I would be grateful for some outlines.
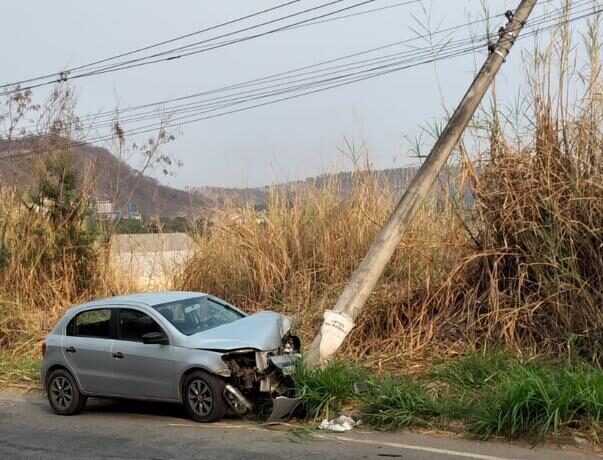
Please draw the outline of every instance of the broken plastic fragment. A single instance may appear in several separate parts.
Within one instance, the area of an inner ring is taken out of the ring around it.
[[[266,423],[274,423],[285,422],[289,420],[299,405],[301,404],[302,398],[288,398],[290,397],[279,396],[273,400],[273,406],[272,413]]]

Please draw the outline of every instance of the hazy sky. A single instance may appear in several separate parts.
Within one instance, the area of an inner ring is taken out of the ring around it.
[[[346,87],[183,127],[176,141],[165,150],[185,164],[174,176],[161,180],[172,185],[254,186],[279,181],[297,179],[331,170],[335,166],[345,169],[349,164],[337,162],[338,150],[347,138],[356,142],[367,141],[375,168],[402,166],[414,161],[409,155],[405,136],[416,137],[420,127],[438,120],[444,115],[439,87],[449,108],[458,101],[473,77],[476,63],[481,63],[487,54],[485,50],[475,55],[411,69]],[[20,0],[3,2],[1,35],[3,45],[1,83],[44,74],[112,55],[193,31],[281,3],[277,0],[172,0],[106,0],[93,2],[78,0]],[[284,32],[187,58],[76,81],[78,112],[82,114],[180,96],[247,80],[411,37],[418,20],[426,22],[420,4],[389,9],[371,14]],[[423,0],[424,7],[431,10],[431,27],[450,27],[481,15],[481,0]],[[523,77],[518,70],[521,56],[518,51],[513,53],[500,78],[504,91],[512,94]],[[485,0],[493,13],[500,13],[517,4],[518,0]],[[378,0],[357,11],[395,4],[401,0]],[[320,4],[326,1],[303,0],[286,12]],[[468,31],[461,30],[450,37],[463,38]],[[40,89],[35,94],[41,98],[48,91]],[[491,26],[495,30],[502,24],[500,20]]]

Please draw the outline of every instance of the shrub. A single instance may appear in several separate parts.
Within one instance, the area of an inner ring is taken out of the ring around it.
[[[474,420],[470,427],[471,431],[481,436],[503,435],[509,437],[530,436],[543,439],[551,432],[558,434],[567,428],[582,429],[600,424],[603,399],[603,372],[594,369],[551,368],[531,366],[519,366],[507,375],[501,383],[483,394],[483,398]]]
[[[297,367],[293,379],[297,393],[303,397],[302,409],[306,417],[314,420],[321,417],[330,418],[338,415],[344,406],[358,399],[358,395],[354,391],[354,382],[365,382],[367,378],[367,372],[356,365],[339,361],[332,361],[324,369],[307,370],[300,361]]]

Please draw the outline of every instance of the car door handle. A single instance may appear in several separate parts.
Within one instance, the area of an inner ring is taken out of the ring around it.
[[[71,354],[76,352],[76,349],[72,346],[70,346],[65,349],[65,350],[67,353],[71,353]]]
[[[114,352],[112,356],[117,359],[122,359],[124,357],[123,353],[119,352],[116,352],[115,354]]]

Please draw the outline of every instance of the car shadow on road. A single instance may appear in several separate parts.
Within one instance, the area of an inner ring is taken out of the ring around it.
[[[177,404],[157,402],[109,399],[90,399],[83,413],[94,414],[118,414],[145,415],[167,417],[171,417],[177,419],[183,419],[190,420],[185,410],[181,405]]]
[[[182,423],[183,420],[189,423],[195,423],[191,419],[182,405],[175,403],[170,403],[150,401],[143,401],[120,399],[98,398],[90,398],[81,416],[100,416],[104,417],[113,415],[161,417],[165,417],[174,419],[174,423]],[[31,402],[48,414],[54,414],[49,404],[43,400],[36,400]],[[256,420],[254,416],[241,417],[231,413],[227,413],[224,418],[224,421],[233,420]]]

